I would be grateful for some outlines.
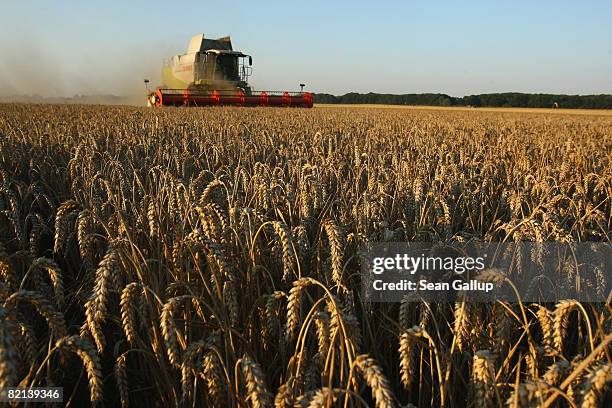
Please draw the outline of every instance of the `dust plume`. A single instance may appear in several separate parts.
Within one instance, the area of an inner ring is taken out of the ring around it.
[[[137,50],[127,49],[97,54],[91,50],[86,50],[81,54],[76,50],[64,55],[55,55],[35,41],[20,39],[18,48],[3,48],[0,63],[0,101],[63,102],[125,104],[144,105],[146,92],[142,79],[149,78],[153,87],[159,83],[162,60],[165,56],[164,52],[147,50],[148,46]]]

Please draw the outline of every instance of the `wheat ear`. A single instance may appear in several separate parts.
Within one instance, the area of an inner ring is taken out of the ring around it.
[[[493,390],[495,377],[494,366],[494,359],[489,350],[481,350],[476,352],[473,358],[472,371],[472,379],[473,401],[475,407],[486,407],[493,406]]]
[[[593,368],[587,377],[583,385],[582,392],[582,401],[581,408],[595,408],[600,407],[601,397],[605,395],[604,391],[608,383],[612,381],[612,364],[607,363]]]
[[[102,352],[105,346],[105,340],[101,328],[101,324],[106,319],[107,305],[110,296],[110,292],[116,281],[119,271],[119,252],[115,243],[111,243],[96,272],[94,287],[92,292],[85,306],[85,310],[87,326],[94,340],[99,352]]]
[[[40,314],[46,319],[47,323],[57,338],[65,337],[67,333],[66,325],[63,314],[57,311],[51,303],[42,295],[33,291],[21,290],[11,295],[5,302],[4,306],[9,311],[16,310],[17,302],[20,300],[24,300],[29,302],[34,305]]]
[[[265,383],[264,376],[260,366],[252,360],[246,353],[240,361],[241,364],[243,377],[246,385],[248,395],[246,400],[250,400],[253,407],[256,408],[266,408],[272,406],[272,396],[267,390]]]
[[[116,383],[120,398],[122,408],[127,408],[129,405],[129,391],[127,375],[127,351],[118,357],[115,364],[114,369]]]
[[[17,367],[15,359],[14,336],[13,338],[14,321],[10,319],[6,309],[0,306],[0,390],[4,390],[8,387],[14,386],[16,381],[16,373]]]
[[[120,300],[121,320],[125,335],[130,344],[135,345],[138,337],[135,325],[135,319],[136,301],[135,296],[137,293],[142,291],[142,287],[140,283],[132,282],[123,289]]]
[[[72,336],[70,337],[63,337],[56,342],[56,348],[61,349],[67,349],[76,353],[82,361],[85,367],[89,383],[90,395],[90,399],[93,405],[96,405],[102,401],[102,389],[103,385],[102,380],[102,372],[100,360],[93,345],[85,338],[77,336]]]
[[[395,407],[394,396],[388,382],[382,371],[375,361],[366,354],[363,354],[356,357],[353,363],[353,365],[364,378],[371,390],[377,408]]]
[[[327,220],[323,222],[323,226],[328,238],[331,252],[332,274],[332,278],[335,284],[342,287],[343,259],[344,255],[343,250],[343,233],[339,226],[332,220]]]
[[[295,331],[299,325],[300,313],[301,296],[303,292],[307,287],[315,282],[312,278],[305,277],[299,279],[294,282],[289,294],[287,306],[287,312],[286,335],[288,340],[291,341],[295,335]]]

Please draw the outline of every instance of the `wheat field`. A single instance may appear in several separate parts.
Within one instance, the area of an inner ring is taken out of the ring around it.
[[[612,231],[612,116],[465,111],[324,107],[309,110],[219,108],[150,110],[126,107],[1,104],[0,110],[0,387],[63,386],[65,404],[71,406],[350,407],[391,407],[608,406],[612,401],[607,387],[612,377],[610,304],[584,303],[569,299],[551,305],[515,302],[370,304],[362,300],[357,250],[364,243],[382,241],[512,241],[609,242]]]

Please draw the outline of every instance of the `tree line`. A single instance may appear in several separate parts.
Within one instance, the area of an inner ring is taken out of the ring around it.
[[[444,94],[434,93],[412,94],[392,94],[370,93],[363,94],[353,92],[338,96],[322,93],[314,93],[314,103],[337,104],[379,104],[402,105],[451,106],[498,107],[555,108],[612,109],[612,95],[603,94],[597,95],[532,94],[522,93],[496,93],[472,95],[461,97],[455,97]]]

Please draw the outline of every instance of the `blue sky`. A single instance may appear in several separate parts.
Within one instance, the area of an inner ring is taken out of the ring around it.
[[[612,93],[612,1],[440,1],[436,2],[352,1],[215,1],[67,1],[3,0],[0,12],[0,94],[41,94],[50,96],[97,93],[129,94],[143,91],[142,78],[149,76],[153,83],[159,82],[161,59],[185,51],[190,36],[200,32],[211,38],[230,34],[235,48],[251,54],[254,59],[253,85],[257,89],[295,89],[300,82],[305,82],[310,90],[339,94],[351,91],[400,93],[441,92],[456,96],[476,93],[513,91],[582,94]]]

